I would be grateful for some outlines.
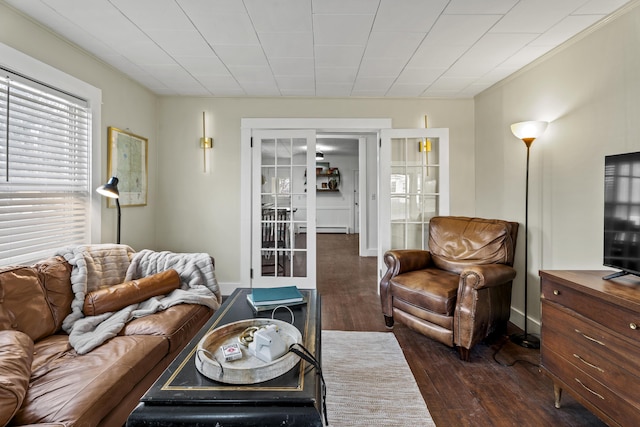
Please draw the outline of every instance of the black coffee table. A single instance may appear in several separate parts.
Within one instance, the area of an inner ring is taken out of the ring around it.
[[[189,343],[142,398],[140,403],[130,415],[126,427],[149,426],[243,426],[284,426],[289,425],[322,426],[322,395],[320,378],[311,364],[302,360],[292,369],[283,375],[262,383],[246,385],[233,385],[216,382],[202,375],[195,367],[195,354],[198,343],[205,334],[224,324],[257,317],[271,318],[271,312],[254,313],[245,298],[250,289],[242,288],[234,291],[196,336]],[[307,304],[291,307],[295,317],[294,325],[302,332],[302,343],[320,363],[321,336],[320,299],[315,290],[300,290],[307,299]],[[286,309],[278,309],[275,315],[276,319],[290,322],[292,317]]]

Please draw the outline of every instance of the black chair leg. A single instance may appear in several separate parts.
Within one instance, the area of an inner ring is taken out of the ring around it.
[[[394,320],[393,317],[384,315],[384,318],[386,327],[388,328],[392,328],[394,324]]]

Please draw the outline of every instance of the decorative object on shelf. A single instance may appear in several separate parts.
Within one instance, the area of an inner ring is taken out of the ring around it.
[[[213,145],[213,138],[206,137],[205,122],[205,112],[203,112],[202,124],[203,136],[200,140],[200,146],[203,150],[203,160],[204,172],[207,173],[207,149],[212,149]]]
[[[121,215],[121,210],[119,200],[118,182],[120,181],[114,176],[109,179],[107,183],[97,188],[96,191],[100,194],[106,197],[111,199],[115,199],[115,203],[117,208],[117,238],[116,243],[120,244]]]
[[[337,183],[336,179],[332,178],[333,179],[330,179],[328,183],[329,189],[333,190],[337,189]]]
[[[113,127],[108,127],[108,176],[118,177],[119,195],[119,204],[123,206],[143,206],[147,204],[147,165],[148,139]],[[109,199],[108,206],[113,208],[113,202]]]
[[[548,126],[548,122],[542,121],[528,121],[511,124],[511,130],[514,135],[525,143],[527,151],[526,156],[526,178],[525,201],[525,223],[524,236],[525,240],[524,244],[525,248],[524,263],[524,334],[514,334],[510,336],[511,341],[523,347],[536,349],[540,347],[540,342],[537,337],[528,334],[527,329],[528,318],[527,314],[528,286],[528,212],[529,197],[528,195],[529,183],[529,170],[530,148],[534,140],[542,135]]]

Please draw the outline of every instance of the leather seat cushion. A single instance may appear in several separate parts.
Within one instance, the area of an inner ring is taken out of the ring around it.
[[[52,335],[36,343],[30,386],[23,404],[12,421],[15,425],[61,422],[65,425],[84,426],[96,426],[118,404],[167,353],[169,344],[165,338],[158,336],[116,336],[87,354],[79,355],[69,345],[67,335]]]
[[[447,271],[434,269],[426,269],[408,272],[401,274],[392,278],[390,282],[391,288],[391,293],[394,299],[398,298],[408,302],[413,305],[438,314],[446,316],[453,316],[456,301],[459,279],[458,275]]]

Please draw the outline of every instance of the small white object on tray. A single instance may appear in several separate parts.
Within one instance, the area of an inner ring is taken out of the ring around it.
[[[294,325],[280,320],[255,318],[231,323],[224,325],[209,332],[199,342],[196,351],[195,363],[198,371],[209,379],[230,384],[252,384],[267,381],[282,375],[292,369],[299,361],[299,355],[289,352],[269,362],[260,359],[247,348],[240,344],[242,358],[234,360],[226,360],[222,348],[229,345],[238,343],[243,332],[249,328],[263,329],[273,324],[277,331],[287,350],[292,344],[302,344],[302,336],[300,332]]]

